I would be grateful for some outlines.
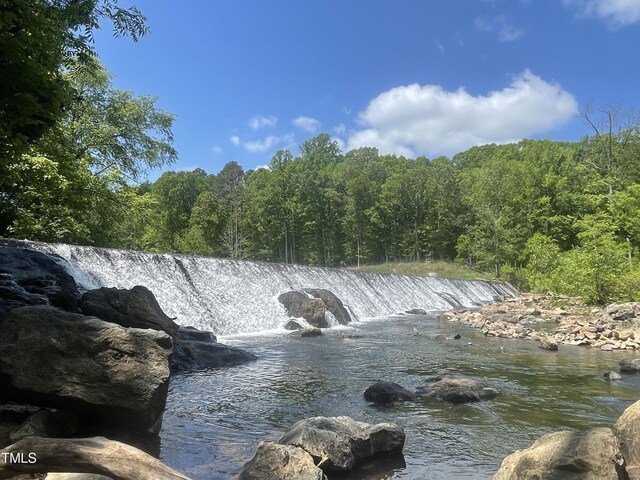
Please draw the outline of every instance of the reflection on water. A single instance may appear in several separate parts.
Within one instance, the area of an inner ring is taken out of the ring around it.
[[[237,337],[224,339],[228,343],[253,351],[260,360],[246,365],[174,377],[172,381],[162,433],[162,460],[197,480],[230,479],[254,453],[260,440],[276,440],[298,420],[318,415],[329,416],[347,415],[372,424],[390,420],[403,426],[407,435],[403,458],[389,458],[366,464],[345,479],[401,479],[445,478],[476,479],[491,478],[504,456],[515,450],[525,448],[541,435],[564,428],[584,429],[612,425],[625,408],[640,397],[640,376],[625,376],[623,382],[608,383],[599,378],[603,372],[617,369],[618,360],[634,355],[629,352],[605,352],[577,347],[561,346],[559,352],[542,351],[531,342],[483,337],[478,331],[425,316],[406,317],[358,323],[355,327],[330,331],[323,337],[301,339],[284,336]],[[376,380],[394,381],[410,389],[423,384],[427,378],[447,373],[482,379],[503,393],[493,401],[464,405],[449,405],[425,399],[388,408],[372,406],[363,399],[363,391]],[[459,341],[451,339],[456,332],[463,336]],[[413,336],[414,326],[420,331],[421,336]]]

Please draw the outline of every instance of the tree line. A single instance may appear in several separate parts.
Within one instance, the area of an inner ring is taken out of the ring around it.
[[[640,247],[640,122],[635,115],[617,108],[581,111],[589,133],[579,142],[524,140],[514,144],[477,146],[448,158],[407,158],[396,155],[382,155],[373,147],[343,152],[327,133],[305,140],[296,152],[276,151],[266,167],[248,171],[231,161],[217,175],[202,170],[165,172],[156,181],[139,183],[149,169],[166,167],[177,159],[172,134],[173,115],[158,109],[154,98],[112,88],[110,76],[92,51],[91,32],[103,18],[113,21],[116,34],[137,38],[146,33],[143,16],[136,9],[121,10],[115,1],[63,0],[14,0],[0,17],[1,72],[13,81],[1,82],[3,103],[0,112],[0,236],[123,248],[337,267],[394,261],[453,260],[537,291],[554,291],[580,296],[591,302],[640,298],[640,269],[637,258]]]

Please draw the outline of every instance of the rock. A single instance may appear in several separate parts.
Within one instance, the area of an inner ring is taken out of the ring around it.
[[[50,471],[83,472],[104,475],[115,480],[189,480],[187,477],[167,466],[157,459],[129,445],[101,437],[69,439],[52,439],[36,437],[28,437],[0,451],[0,457],[6,454],[32,453],[37,460],[33,463],[4,463],[0,470],[0,479],[6,479],[22,473],[42,473]]]
[[[427,313],[426,310],[419,308],[413,308],[405,311],[406,314],[417,315],[424,315]]]
[[[112,480],[112,478],[103,475],[87,473],[48,473],[45,480]]]
[[[152,292],[143,286],[136,286],[130,289],[109,288],[105,287],[89,291],[83,294],[80,301],[80,308],[85,315],[94,316],[108,322],[114,323],[125,327],[146,328],[161,330],[172,336],[178,328],[177,324],[163,312]]]
[[[284,326],[285,329],[290,331],[297,330],[301,330],[304,328],[299,322],[294,319],[289,319],[285,325]]]
[[[77,431],[79,424],[78,416],[74,413],[69,411],[59,410],[54,411],[42,409],[29,416],[17,429],[10,434],[10,438],[11,442],[16,442],[28,436],[51,437],[67,437],[71,436]]]
[[[0,401],[14,401],[49,407],[71,410],[79,414],[86,424],[124,427],[129,431],[159,431],[168,388],[171,338],[163,332],[147,329],[126,328],[91,317],[67,312],[48,306],[32,306],[10,310],[0,322]]]
[[[322,299],[326,309],[333,314],[340,325],[345,325],[351,322],[352,320],[350,315],[340,299],[330,291],[325,289],[315,289],[306,288],[303,291],[311,295],[315,298]]]
[[[325,473],[350,471],[358,461],[378,455],[402,451],[405,439],[404,431],[398,426],[392,423],[382,423],[375,425],[355,421],[348,417],[315,417],[298,422],[280,439],[279,443],[298,446],[311,454],[315,462]]]
[[[493,301],[499,303],[503,303],[505,300],[505,296],[500,294],[501,295],[494,295],[493,297]]]
[[[244,350],[219,343],[215,341],[215,336],[210,332],[201,331],[192,327],[179,327],[173,334],[174,349],[171,359],[171,371],[178,372],[201,370],[239,364],[258,359],[255,355]]]
[[[550,351],[558,351],[558,343],[554,337],[549,335],[540,338],[540,343],[539,348]]]
[[[281,294],[278,298],[279,302],[283,304],[288,314],[293,317],[303,318],[311,325],[317,328],[327,328],[329,325],[325,317],[325,303],[320,299],[314,298],[310,298],[304,293],[297,291],[292,291]]]
[[[126,327],[147,328],[163,331],[172,337],[173,345],[173,353],[170,360],[172,372],[185,372],[238,364],[257,359],[255,355],[237,348],[224,345],[216,342],[216,338],[211,332],[201,331],[193,327],[178,325],[163,312],[152,292],[142,286],[136,286],[131,289],[102,288],[86,292],[79,303],[84,314],[94,316],[102,320]]]
[[[261,441],[253,458],[245,464],[239,476],[239,480],[327,480],[321,469],[316,466],[312,456],[301,448],[290,445],[285,445]]]
[[[609,381],[621,381],[622,379],[621,375],[620,375],[616,372],[611,371],[609,372],[604,372],[602,376],[604,380]]]
[[[486,400],[496,397],[499,393],[496,389],[492,388],[481,382],[471,379],[446,376],[426,386],[426,395],[430,398],[440,401],[444,401],[456,404]]]
[[[625,477],[623,464],[624,460],[613,432],[608,428],[596,428],[585,432],[563,431],[551,433],[540,438],[530,447],[507,456],[503,461],[493,480],[531,480],[535,479],[556,480],[618,480]]]
[[[397,402],[411,401],[415,399],[415,394],[396,383],[381,381],[382,382],[377,382],[366,389],[364,393],[364,398],[376,404],[387,405]]]
[[[622,455],[625,459],[627,472],[629,480],[640,480],[640,400],[627,408],[615,424],[613,430],[618,440]]]
[[[319,336],[323,334],[322,333],[321,329],[311,327],[313,328],[306,328],[301,330],[295,331],[290,334],[290,336],[302,338],[306,338]]]
[[[73,278],[64,268],[65,260],[58,256],[44,254],[29,248],[23,242],[9,241],[0,241],[0,316],[12,309],[24,306],[50,304],[71,311],[77,312],[80,294]]]
[[[452,338],[456,340],[461,339],[461,335],[459,334],[455,334],[457,335],[453,335],[455,336]]]
[[[631,360],[622,360],[618,362],[620,370],[620,372],[625,373],[640,373],[640,358],[636,358]]]

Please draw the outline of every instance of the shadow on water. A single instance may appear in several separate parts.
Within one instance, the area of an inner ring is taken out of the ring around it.
[[[559,352],[542,351],[531,342],[483,337],[478,331],[425,316],[405,317],[361,323],[347,329],[338,329],[318,338],[297,339],[286,336],[237,337],[225,339],[228,343],[253,351],[260,359],[250,364],[175,377],[172,381],[162,433],[162,460],[198,480],[230,479],[254,453],[261,440],[277,441],[294,422],[308,417],[348,415],[357,420],[372,423],[391,421],[400,424],[407,434],[403,460],[383,458],[341,478],[370,480],[388,478],[423,479],[428,471],[428,478],[490,479],[504,457],[515,450],[525,448],[542,435],[565,428],[583,430],[596,426],[611,426],[625,408],[639,397],[640,377],[625,376],[623,382],[607,383],[600,378],[603,372],[617,369],[618,360],[634,355],[627,352],[602,352],[586,348],[561,346]],[[492,401],[463,405],[440,403],[425,398],[392,407],[380,408],[367,403],[363,397],[364,389],[377,380],[394,381],[410,389],[423,385],[432,377],[444,374],[458,374],[482,380],[501,391],[501,395]],[[456,332],[463,338],[454,341]]]

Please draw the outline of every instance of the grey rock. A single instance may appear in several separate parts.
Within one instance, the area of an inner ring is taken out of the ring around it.
[[[304,293],[297,291],[291,291],[281,294],[278,298],[279,302],[283,304],[288,314],[293,317],[303,318],[311,325],[317,328],[325,328],[329,327],[325,317],[325,303],[320,299],[310,298]]]
[[[617,438],[621,451],[626,463],[626,469],[629,480],[640,480],[640,401],[637,401],[625,410],[614,426],[613,430]]]
[[[640,373],[640,358],[636,358],[631,360],[622,360],[618,362],[620,370],[620,372],[625,373]]]
[[[290,331],[297,330],[301,330],[304,328],[299,322],[294,319],[289,319],[285,325],[284,326],[285,329]]]
[[[298,446],[308,452],[313,457],[315,462],[325,473],[350,471],[358,461],[382,454],[401,452],[405,441],[404,431],[398,426],[392,423],[382,423],[375,425],[355,421],[348,417],[315,417],[298,422],[280,439],[279,443]]]
[[[126,328],[91,317],[67,312],[48,306],[32,306],[10,310],[0,322],[0,401],[13,401],[74,411],[93,424],[124,426],[130,431],[159,431],[167,395],[169,375],[169,357],[172,347],[171,338],[163,332],[147,329]]]
[[[620,381],[622,380],[622,376],[616,372],[611,371],[609,372],[604,372],[602,376],[604,380],[609,381]]]
[[[239,480],[327,480],[321,469],[316,466],[311,455],[301,448],[290,445],[285,445],[261,441],[253,458],[245,464],[239,476]]]
[[[339,324],[345,325],[351,322],[352,320],[350,315],[340,299],[335,294],[328,290],[324,289],[317,289],[305,288],[303,291],[311,295],[315,298],[321,299],[324,304],[326,309],[334,315]]]
[[[312,327],[311,328],[307,328],[295,331],[290,334],[290,336],[302,338],[307,338],[314,337],[322,335],[322,333],[321,329]]]
[[[496,397],[499,393],[497,390],[488,386],[482,382],[470,379],[450,376],[446,376],[426,386],[426,395],[430,398],[440,401],[444,401],[456,404],[472,402],[483,400],[488,400]]]

